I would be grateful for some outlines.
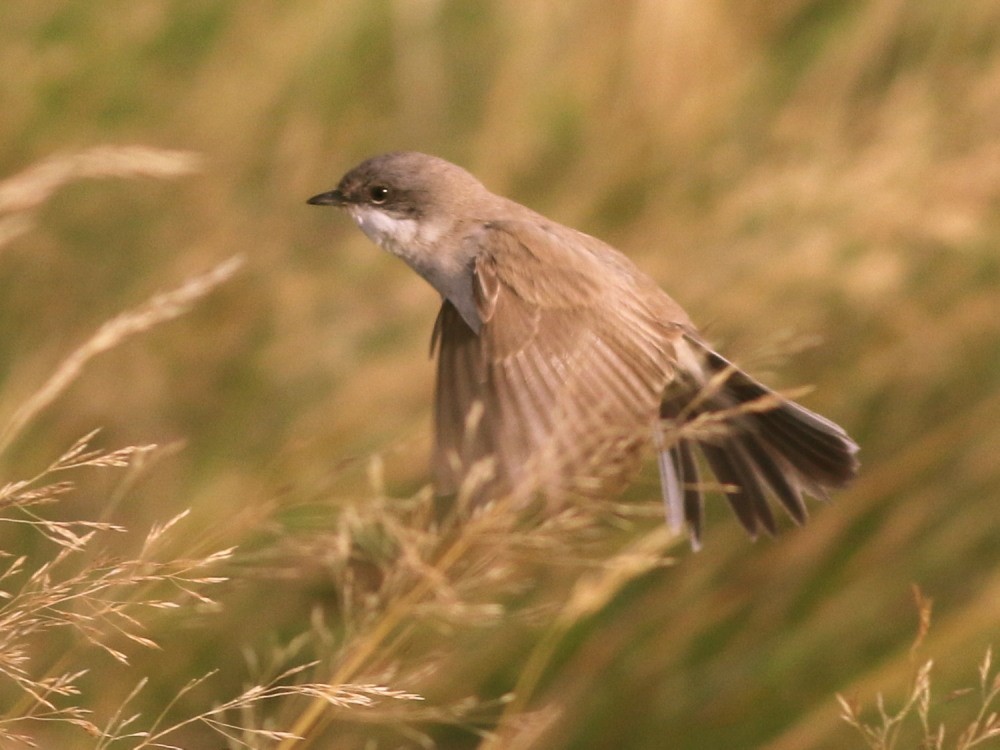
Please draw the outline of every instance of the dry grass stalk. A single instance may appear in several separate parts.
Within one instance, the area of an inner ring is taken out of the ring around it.
[[[32,746],[35,740],[21,729],[28,723],[66,722],[80,727],[96,738],[103,734],[90,720],[78,684],[86,669],[67,669],[51,648],[53,632],[66,631],[124,664],[129,656],[114,643],[122,639],[145,648],[156,648],[156,643],[145,634],[151,611],[179,609],[185,602],[214,605],[203,590],[227,580],[207,571],[232,557],[232,548],[192,558],[164,556],[163,543],[188,515],[186,511],[151,529],[137,554],[126,560],[111,558],[99,548],[108,533],[124,533],[122,525],[90,520],[54,520],[40,513],[40,507],[56,503],[75,488],[75,482],[62,476],[83,469],[141,469],[156,445],[135,445],[108,451],[91,448],[96,429],[76,442],[46,468],[31,478],[6,482],[0,488],[0,523],[27,526],[57,546],[52,557],[22,555],[8,559],[0,574],[0,689],[18,698],[0,714],[0,738]],[[67,182],[84,177],[123,176],[171,177],[191,172],[198,164],[193,154],[140,147],[100,147],[73,155],[54,157],[0,183],[0,213],[12,214],[0,218],[0,245],[30,228],[30,213]],[[57,368],[50,378],[16,410],[0,431],[0,453],[7,449],[24,428],[74,381],[93,357],[160,323],[177,317],[236,272],[243,260],[235,256],[170,291],[153,296],[146,303],[107,322]],[[37,663],[41,653],[53,666]]]
[[[906,699],[901,707],[892,713],[887,709],[884,695],[880,692],[876,696],[876,720],[862,718],[862,709],[859,703],[840,694],[836,695],[841,711],[841,719],[856,730],[869,750],[892,750],[908,739],[907,732],[915,721],[920,728],[909,731],[910,735],[916,734],[923,750],[944,750],[947,746],[958,750],[969,750],[983,745],[992,739],[1000,738],[1000,717],[995,706],[1000,700],[1000,674],[992,671],[992,648],[988,648],[978,668],[978,689],[967,689],[954,692],[947,700],[978,693],[979,705],[974,716],[949,745],[945,744],[950,735],[944,723],[932,719],[933,702],[931,693],[933,660],[926,660],[918,666]],[[923,643],[930,627],[932,602],[915,586],[914,595],[919,615],[919,628],[910,655],[912,660],[915,650]]]
[[[17,438],[27,424],[54,401],[80,374],[91,359],[117,346],[130,337],[150,329],[159,324],[176,318],[185,313],[198,300],[231,278],[243,264],[242,256],[233,256],[204,273],[190,279],[175,289],[157,294],[135,309],[122,313],[106,322],[86,341],[69,355],[39,389],[20,405],[8,421],[0,430],[0,454]]]
[[[198,168],[200,158],[192,152],[172,151],[142,146],[100,146],[74,154],[54,156],[0,182],[0,214],[13,214],[0,219],[0,245],[30,229],[30,220],[24,216],[46,201],[62,186],[77,179],[99,177],[144,177],[169,178],[189,174]],[[196,301],[233,276],[243,263],[241,256],[234,256],[170,291],[157,294],[136,309],[121,314],[102,325],[94,335],[74,351],[36,392],[23,402],[0,430],[0,453],[6,450],[27,424],[58,397],[79,375],[92,358],[118,345],[128,338],[181,315]]]
[[[0,181],[0,250],[32,229],[34,225],[33,212],[53,195],[58,189],[71,182],[86,178],[125,177],[146,177],[166,179],[187,175],[199,170],[201,161],[200,156],[192,152],[161,149],[138,145],[128,146],[100,146],[71,154],[56,155],[29,167],[20,173]]]
[[[54,631],[68,631],[125,665],[129,656],[113,643],[121,638],[145,648],[156,648],[156,643],[144,634],[149,611],[178,609],[185,602],[214,603],[202,590],[227,580],[207,572],[232,556],[231,548],[192,559],[160,558],[163,538],[188,514],[184,512],[165,524],[155,527],[147,536],[138,554],[127,560],[108,559],[97,547],[107,533],[126,531],[116,524],[85,521],[54,521],[37,514],[34,507],[55,502],[75,487],[71,481],[52,481],[51,474],[84,468],[128,468],[156,446],[134,446],[108,451],[89,448],[93,433],[78,441],[44,471],[29,480],[8,483],[0,492],[0,523],[22,523],[35,529],[59,548],[49,560],[21,556],[11,559],[0,575],[0,686],[13,689],[21,698],[0,715],[0,738],[32,744],[30,736],[15,728],[30,722],[68,721],[94,734],[87,710],[78,705],[60,705],[66,701],[79,701],[82,695],[77,683],[87,670],[65,670],[46,675],[47,666],[36,664],[38,653],[46,653]],[[45,657],[58,661],[51,652]]]
[[[632,508],[607,499],[573,503],[561,508],[525,507],[515,498],[505,498],[478,508],[463,505],[460,496],[453,514],[440,525],[434,520],[432,497],[426,491],[406,503],[381,498],[344,509],[330,540],[305,545],[308,550],[326,549],[341,577],[336,587],[343,593],[342,615],[347,633],[329,677],[330,686],[353,682],[392,661],[394,653],[405,649],[414,623],[436,623],[447,632],[460,627],[486,627],[513,615],[502,603],[511,593],[523,593],[532,578],[527,567],[557,568],[568,581],[585,572],[567,592],[568,600],[559,612],[548,612],[541,621],[551,624],[524,669],[515,693],[489,709],[476,700],[449,712],[438,711],[435,719],[479,732],[471,725],[481,721],[504,731],[482,733],[486,743],[507,741],[508,729],[538,727],[526,708],[541,673],[562,637],[574,625],[604,607],[624,586],[652,569],[668,563],[662,553],[677,540],[662,525],[659,508],[651,515],[652,530],[635,540]],[[332,718],[326,702],[316,698],[289,724],[291,736],[278,745],[283,750],[295,747],[301,738],[318,739]],[[375,586],[360,583],[357,574],[361,561],[378,569]],[[415,721],[417,714],[407,712],[400,723]]]
[[[315,666],[315,662],[285,670],[265,684],[251,686],[239,695],[196,715],[168,724],[166,720],[171,708],[186,695],[210,679],[216,671],[189,681],[162,710],[147,730],[130,730],[140,714],[124,715],[126,705],[137,697],[146,684],[146,679],[140,682],[99,735],[95,750],[102,750],[124,740],[134,740],[131,746],[135,750],[147,748],[181,748],[171,743],[170,737],[186,727],[196,724],[203,725],[227,740],[230,747],[253,749],[260,747],[263,741],[276,742],[299,739],[289,732],[263,727],[255,727],[246,718],[247,712],[254,712],[266,703],[298,697],[309,697],[340,709],[374,709],[389,701],[411,702],[423,700],[422,696],[374,684],[352,684],[332,686],[321,683],[284,684]],[[234,719],[233,714],[244,714],[243,720]]]
[[[193,152],[169,150],[135,145],[131,146],[99,146],[72,154],[56,155],[31,166],[19,174],[0,181],[0,214],[31,211],[45,202],[62,186],[79,179],[111,177],[150,177],[164,179],[187,175],[199,170],[201,158]]]
[[[515,741],[522,744],[555,721],[554,706],[528,709],[538,685],[559,644],[572,627],[604,608],[631,582],[654,569],[672,563],[664,554],[679,539],[662,524],[660,502],[637,507],[602,497],[579,497],[556,508],[544,503],[527,507],[517,497],[502,498],[480,508],[471,503],[476,488],[462,487],[453,513],[439,526],[434,520],[433,501],[427,492],[411,500],[411,512],[402,512],[401,504],[384,497],[383,465],[377,460],[368,467],[375,499],[344,509],[332,538],[304,547],[338,559],[346,636],[329,679],[330,686],[352,682],[392,659],[392,655],[406,643],[408,627],[419,621],[443,623],[445,628],[482,627],[511,615],[501,603],[507,591],[524,590],[527,566],[536,565],[559,569],[575,583],[569,585],[563,605],[544,614],[541,637],[520,671],[515,689],[489,724],[495,728],[484,735],[485,747],[504,747]],[[710,413],[684,424],[664,423],[664,440],[725,432],[738,414],[774,408],[781,401],[774,395],[719,413]],[[318,739],[331,718],[326,702],[315,698],[290,725],[290,736],[278,745],[283,750],[294,748],[301,738]],[[379,569],[374,587],[360,587],[355,573],[360,558]],[[488,464],[468,472],[472,484],[491,474]],[[653,525],[636,538],[635,516]],[[617,551],[608,545],[617,532],[626,539]],[[714,381],[705,388],[719,388],[723,383]]]

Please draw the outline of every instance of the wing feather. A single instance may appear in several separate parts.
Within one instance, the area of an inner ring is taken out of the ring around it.
[[[494,459],[496,475],[488,493],[508,492],[525,498],[540,490],[555,499],[567,492],[606,489],[628,477],[651,434],[662,393],[672,374],[672,338],[678,335],[675,309],[651,311],[642,306],[634,285],[641,282],[610,247],[595,253],[594,239],[554,225],[496,222],[473,232],[465,242],[474,243],[473,288],[482,325],[477,336],[448,301],[443,304],[437,327],[438,373],[436,408],[438,487],[453,492],[473,465],[485,458]],[[463,440],[469,412],[477,403],[484,414],[471,438]]]

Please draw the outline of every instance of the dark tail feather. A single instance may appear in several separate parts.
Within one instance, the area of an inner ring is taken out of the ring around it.
[[[760,481],[753,468],[744,457],[738,442],[719,446],[708,443],[701,444],[701,449],[712,471],[718,480],[727,486],[725,496],[741,523],[750,535],[755,539],[761,526],[772,534],[776,532],[775,520],[766,501],[765,493]]]
[[[674,447],[673,452],[677,459],[679,465],[683,467],[684,484],[683,499],[683,508],[684,516],[691,530],[693,542],[697,547],[699,543],[702,526],[702,512],[703,504],[698,467],[690,446],[686,441],[681,441]]]
[[[840,426],[794,402],[783,399],[773,408],[747,415],[749,422],[756,422],[753,431],[811,481],[822,487],[843,487],[856,475],[858,468],[857,453],[858,447]],[[734,366],[715,352],[706,350],[706,361],[710,374],[727,373],[723,386],[709,401],[724,409],[749,404],[776,397],[774,392]]]
[[[824,500],[828,489],[843,487],[856,476],[859,466],[856,455],[859,448],[840,426],[794,402],[784,399],[697,341],[690,341],[703,355],[705,382],[702,392],[677,393],[663,400],[660,416],[681,428],[681,434],[668,451],[674,471],[671,479],[680,485],[671,492],[663,492],[670,503],[683,496],[683,513],[690,530],[693,545],[699,546],[702,526],[702,494],[693,453],[697,446],[716,479],[723,484],[727,499],[744,528],[754,537],[762,530],[773,535],[777,527],[767,499],[773,495],[796,523],[803,523],[807,516],[802,492]],[[701,417],[707,417],[709,429],[701,430],[691,423]],[[712,414],[721,415],[721,424],[712,421]]]
[[[788,468],[779,457],[772,456],[767,446],[761,444],[757,436],[752,433],[746,433],[740,437],[740,442],[748,454],[751,464],[756,468],[779,501],[796,523],[801,525],[806,521],[807,511],[799,489],[787,476]]]

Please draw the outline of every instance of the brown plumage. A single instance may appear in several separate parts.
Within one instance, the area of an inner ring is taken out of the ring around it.
[[[774,497],[798,524],[805,520],[804,492],[823,499],[828,489],[845,485],[857,473],[856,446],[838,425],[776,394],[722,358],[701,339],[683,310],[624,256],[601,241],[561,225],[485,189],[470,173],[435,157],[403,151],[367,160],[343,177],[337,189],[310,199],[311,203],[345,206],[369,237],[410,264],[444,297],[431,343],[438,360],[435,414],[434,474],[439,493],[470,492],[479,500],[504,494],[523,501],[539,493],[551,498],[613,492],[629,479],[648,447],[658,451],[663,493],[672,525],[686,520],[696,545],[702,526],[702,490],[697,453],[714,474],[741,523],[752,535],[777,529],[767,498]]]

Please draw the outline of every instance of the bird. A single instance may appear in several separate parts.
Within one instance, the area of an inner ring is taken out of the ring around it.
[[[705,493],[720,489],[750,537],[777,532],[774,501],[800,526],[807,518],[804,495],[826,500],[830,491],[847,486],[859,472],[858,446],[841,426],[771,389],[723,357],[708,344],[681,306],[625,255],[599,239],[559,223],[490,190],[467,170],[442,158],[414,151],[395,151],[368,158],[344,174],[334,189],[308,198],[308,204],[341,207],[374,244],[403,260],[439,293],[442,300],[431,336],[431,352],[437,361],[434,412],[433,484],[439,496],[467,495],[476,505],[503,497],[520,504],[542,496],[556,503],[574,495],[596,497],[620,491],[634,476],[644,457],[656,454],[667,523],[679,533],[685,526],[694,549],[702,544]],[[706,468],[716,479],[715,485],[701,480]]]

